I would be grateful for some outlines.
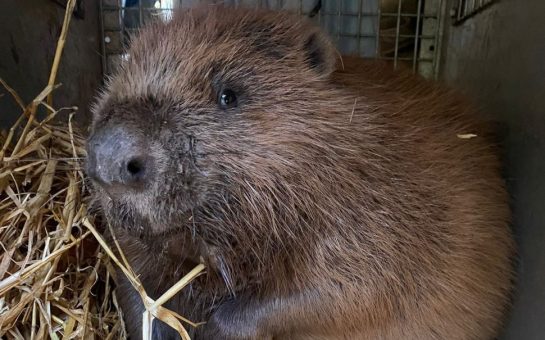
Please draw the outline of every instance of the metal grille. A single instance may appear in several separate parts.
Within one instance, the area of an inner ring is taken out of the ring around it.
[[[227,1],[218,1],[227,5],[238,6],[242,5],[273,9],[285,9],[308,17],[323,28],[333,38],[341,54],[359,55],[363,57],[390,60],[394,67],[404,64],[427,78],[436,77],[439,65],[440,37],[442,26],[443,0],[237,0]],[[101,0],[101,26],[103,37],[103,59],[105,74],[112,72],[123,57],[123,52],[129,41],[130,33],[152,20],[168,20],[175,8],[195,6],[199,0]]]
[[[460,23],[468,18],[472,17],[472,16],[486,8],[497,0],[458,0],[456,8],[453,9],[452,13],[454,17],[453,23],[457,24]]]

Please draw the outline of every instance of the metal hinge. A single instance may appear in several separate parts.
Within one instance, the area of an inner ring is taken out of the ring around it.
[[[486,9],[496,2],[498,0],[458,0],[455,6],[451,10],[450,14],[453,20],[453,25],[457,25],[461,23]]]

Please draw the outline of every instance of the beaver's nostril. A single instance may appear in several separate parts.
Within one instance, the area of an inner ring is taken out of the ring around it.
[[[149,173],[148,169],[149,165],[149,158],[140,156],[133,156],[128,158],[128,160],[121,165],[121,169],[120,183],[129,186],[140,186],[146,182],[149,178]]]
[[[142,162],[137,159],[132,159],[134,160],[130,160],[127,164],[127,170],[130,175],[134,176],[138,176],[140,175],[144,172],[144,168]]]

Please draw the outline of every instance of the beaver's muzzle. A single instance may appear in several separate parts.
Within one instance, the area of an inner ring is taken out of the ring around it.
[[[146,150],[147,146],[141,142],[142,138],[132,135],[124,129],[120,127],[113,128],[104,128],[97,131],[87,140],[87,151],[88,155],[86,165],[87,174],[96,182],[109,192],[116,191],[121,191],[129,189],[133,190],[143,189],[150,183],[154,170],[154,163],[153,159]]]

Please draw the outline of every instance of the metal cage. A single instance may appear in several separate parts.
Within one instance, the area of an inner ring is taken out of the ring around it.
[[[216,1],[227,5],[240,6],[252,6],[264,8],[289,10],[308,17],[325,30],[336,43],[341,54],[355,54],[363,57],[390,60],[395,68],[403,63],[427,78],[437,77],[439,66],[439,57],[444,8],[443,0],[266,0],[233,0],[231,1]],[[123,52],[128,42],[130,32],[138,29],[151,20],[169,20],[173,9],[194,6],[199,0],[101,0],[101,23],[104,73],[109,75],[124,56]]]

